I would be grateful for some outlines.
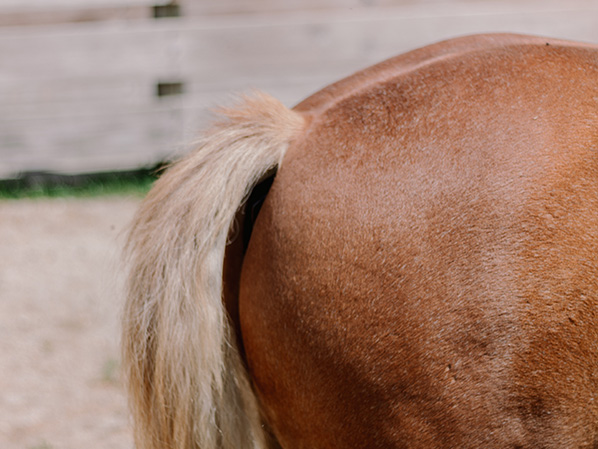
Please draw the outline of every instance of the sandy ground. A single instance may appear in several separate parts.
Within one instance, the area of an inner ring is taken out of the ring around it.
[[[0,448],[7,449],[116,449],[133,447],[125,399],[120,377],[119,336],[119,321],[122,302],[122,277],[119,265],[119,253],[125,229],[139,202],[136,198],[102,198],[98,199],[71,199],[0,201],[0,359]]]

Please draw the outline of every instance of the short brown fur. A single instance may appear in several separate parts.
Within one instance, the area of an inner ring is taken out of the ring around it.
[[[263,418],[282,448],[598,448],[598,156],[598,49],[594,46],[524,36],[490,35],[447,41],[394,58],[334,84],[299,104],[283,121],[267,136],[287,152],[256,222],[239,278],[232,267],[227,273],[227,303],[240,307],[233,324],[241,337],[251,378]],[[164,270],[180,271],[170,289],[180,292],[190,281],[198,291],[204,288],[194,275],[202,253],[187,242],[195,231],[172,238],[190,250],[185,258],[171,251],[167,265],[156,265],[155,247],[173,247],[163,229],[181,226],[168,205],[170,186],[158,185],[137,220],[130,239],[135,262],[126,319],[136,324],[125,335],[133,400],[137,408],[139,433],[147,432],[154,419],[165,420],[164,435],[168,435],[173,421],[186,419],[192,435],[165,447],[226,447],[201,443],[202,434],[213,432],[208,421],[200,421],[154,392],[164,381],[160,370],[139,377],[137,370],[156,358],[134,318],[150,307],[162,309],[163,291],[152,287],[150,305],[144,294]],[[215,198],[215,191],[203,192],[202,180],[188,181],[196,168],[175,169],[166,182],[186,185],[185,196]],[[249,188],[274,163],[255,165],[244,192],[231,200],[219,236]],[[179,314],[166,327],[150,326],[155,339],[164,339],[162,353],[177,344],[163,332],[177,332]],[[181,357],[202,357],[199,338],[189,334],[184,341],[195,349],[182,348]],[[202,214],[193,200],[183,209],[192,216],[183,227],[196,228]],[[240,266],[241,249],[231,245],[226,256]],[[157,447],[157,433],[146,439],[139,437],[140,447]],[[146,419],[147,407],[160,407],[156,418]],[[192,320],[184,325],[195,332],[201,325]],[[248,392],[248,409],[256,409]],[[231,364],[219,362],[218,373]],[[274,118],[261,115],[261,124]],[[176,365],[166,368],[178,376]],[[199,390],[180,393],[201,395]]]

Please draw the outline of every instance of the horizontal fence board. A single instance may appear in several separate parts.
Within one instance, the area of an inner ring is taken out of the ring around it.
[[[417,10],[426,9],[433,11],[440,8],[451,9],[456,6],[463,12],[469,9],[478,10],[482,7],[487,9],[502,10],[508,9],[513,10],[526,6],[536,9],[557,8],[564,6],[569,8],[590,7],[595,7],[595,0],[500,0],[479,0],[463,1],[441,0],[284,0],[226,0],[212,1],[178,0],[184,15],[194,17],[213,15],[253,14],[276,12],[299,12],[308,10],[317,11],[332,10],[336,12],[341,11],[376,9],[383,7],[397,7],[407,11],[411,9]]]
[[[291,13],[309,11],[345,11],[371,9],[383,7],[398,7],[404,9],[438,8],[447,5],[460,4],[466,8],[479,9],[479,4],[492,8],[516,8],[521,6],[522,2],[511,0],[482,0],[466,2],[456,2],[447,0],[271,0],[177,0],[182,16],[197,18],[222,15],[252,15],[276,12]],[[20,25],[37,25],[47,23],[57,23],[110,20],[128,20],[152,17],[154,6],[170,4],[169,0],[3,0],[0,4],[0,27]],[[561,0],[528,0],[523,3],[537,9],[567,5],[576,7],[583,6],[593,7],[594,0],[572,0],[568,2]]]
[[[0,5],[0,13],[7,11],[43,11],[56,9],[71,10],[78,10],[91,8],[137,7],[142,6],[150,7],[151,5],[165,4],[169,3],[169,0],[1,0]]]
[[[237,76],[253,79],[268,76],[275,78],[294,73],[300,74],[316,71],[341,75],[424,44],[458,35],[489,31],[524,32],[594,42],[598,42],[598,15],[595,11],[547,11],[521,12],[497,15],[492,14],[420,16],[405,17],[398,11],[392,10],[357,18],[335,21],[316,20],[297,23],[275,23],[233,28],[191,29],[185,41],[188,47],[184,61],[186,65],[185,72],[195,74],[207,83],[217,84],[228,78],[233,79]]]
[[[9,117],[13,118],[44,115],[44,109],[53,108],[50,112],[63,115],[62,110],[68,110],[74,104],[81,104],[83,109],[97,110],[103,107],[114,107],[115,102],[126,105],[142,102],[150,105],[154,100],[153,96],[156,89],[156,76],[134,77],[126,74],[120,76],[74,77],[20,80],[16,79],[6,79],[0,80],[0,119]]]
[[[399,6],[412,5],[416,3],[429,5],[435,3],[440,3],[444,0],[419,0],[419,2],[412,0],[288,0],[284,1],[276,0],[254,0],[250,1],[242,0],[204,1],[186,0],[179,0],[184,15],[195,17],[219,14],[248,14],[313,10],[324,10],[328,9],[339,10],[348,10],[358,8],[373,8],[383,6]]]
[[[46,119],[16,120],[0,123],[0,148],[13,148],[8,157],[4,153],[0,159],[0,177],[8,178],[22,171],[38,170],[65,173],[80,173],[110,170],[122,170],[145,165],[139,161],[168,159],[182,141],[183,111],[175,109],[169,110],[141,111],[136,113],[107,115],[100,117],[77,117]]]
[[[81,172],[111,169],[129,169],[151,164],[172,154],[206,125],[210,117],[209,108],[231,101],[231,92],[246,92],[252,88],[264,89],[291,106],[322,87],[371,64],[422,45],[458,35],[492,31],[529,33],[598,43],[598,5],[582,1],[566,3],[521,3],[508,5],[492,3],[436,3],[432,6],[372,7],[338,12],[306,11],[297,14],[279,13],[157,20],[135,20],[126,24],[96,23],[0,29],[0,178],[25,170],[52,170],[62,172]],[[183,93],[179,96],[156,98],[156,83],[183,81]]]
[[[456,2],[448,0],[282,0],[177,0],[173,3],[179,4],[184,15],[196,17],[214,14],[251,14],[314,10],[343,10],[385,7],[405,7],[414,6],[418,7],[439,4],[451,4]],[[5,13],[26,12],[34,13],[39,12],[96,10],[107,9],[145,8],[150,9],[155,5],[168,5],[172,0],[1,0],[0,5],[0,15]],[[483,3],[520,4],[513,0],[479,0],[467,2],[468,4]],[[535,3],[564,3],[558,0],[535,0]],[[583,2],[590,4],[593,0],[571,0],[577,3]],[[527,0],[528,4],[534,2]]]
[[[31,26],[77,22],[112,21],[123,21],[149,18],[153,16],[153,7],[167,2],[158,0],[20,0],[1,0],[0,5],[0,27]]]
[[[151,14],[150,8],[142,6],[143,7],[124,7],[89,9],[67,10],[29,11],[18,10],[16,11],[0,11],[0,27],[33,26],[40,25],[79,22],[108,21],[118,20],[123,21],[138,19],[149,18]]]
[[[167,27],[154,26],[154,22],[143,22],[128,26],[85,25],[79,24],[68,27],[53,27],[42,33],[38,29],[24,28],[11,33],[5,29],[0,31],[0,85],[5,80],[19,79],[25,83],[37,79],[49,79],[114,77],[123,74],[131,75],[140,74],[159,73],[169,76],[176,72],[180,66],[180,30],[173,26]]]

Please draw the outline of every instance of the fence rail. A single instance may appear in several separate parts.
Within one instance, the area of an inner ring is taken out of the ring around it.
[[[210,108],[230,100],[230,92],[243,92],[253,88],[265,89],[290,106],[323,86],[358,69],[418,46],[458,35],[482,32],[522,32],[598,43],[598,4],[594,1],[521,1],[517,2],[451,1],[412,2],[384,0],[357,1],[321,0],[278,2],[272,0],[180,1],[179,16],[160,19],[156,8],[170,3],[139,0],[3,0],[0,11],[0,177],[8,178],[21,171],[44,170],[66,173],[132,169],[168,158],[207,123]],[[21,17],[21,23],[8,21],[9,17]],[[45,16],[47,10],[54,10],[52,18]]]

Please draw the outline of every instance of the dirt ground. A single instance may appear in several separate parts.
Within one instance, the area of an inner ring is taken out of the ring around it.
[[[4,449],[116,449],[133,447],[125,399],[120,377],[119,336],[119,321],[122,302],[122,271],[119,265],[119,254],[125,228],[140,201],[133,198],[101,198],[97,199],[67,199],[0,201],[0,359],[0,447]]]

